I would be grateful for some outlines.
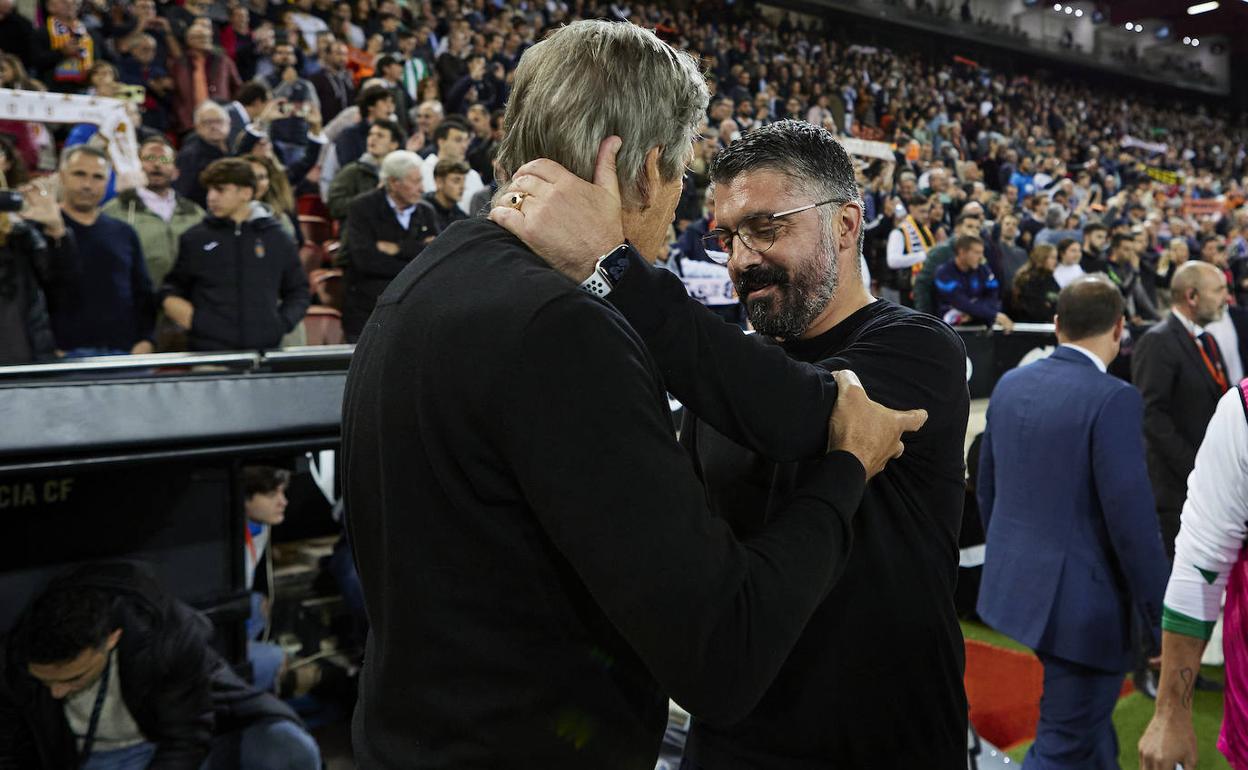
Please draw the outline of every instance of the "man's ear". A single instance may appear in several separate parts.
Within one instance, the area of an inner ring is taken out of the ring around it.
[[[109,651],[113,650],[118,644],[123,633],[123,629],[117,628],[106,638],[106,650]]]
[[[655,146],[648,151],[645,157],[642,173],[637,176],[635,188],[637,208],[644,211],[652,204],[653,191],[657,190],[662,185],[662,178],[659,168],[659,161],[663,147]]]

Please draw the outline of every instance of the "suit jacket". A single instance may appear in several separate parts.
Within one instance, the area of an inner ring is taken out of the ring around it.
[[[380,295],[393,278],[413,259],[419,254],[438,232],[436,216],[432,208],[422,201],[417,203],[407,230],[403,229],[388,201],[384,187],[358,196],[349,207],[346,221],[344,278],[343,327],[350,340],[358,338]],[[397,255],[389,255],[376,248],[379,241],[396,243],[400,249]]]
[[[1187,478],[1194,466],[1196,453],[1222,394],[1205,367],[1196,344],[1175,314],[1171,313],[1165,322],[1158,324],[1136,342],[1131,361],[1132,381],[1142,394],[1144,402],[1144,426],[1149,474],[1159,511],[1179,512],[1185,499]]]
[[[1008,372],[993,390],[982,444],[977,492],[986,536],[986,556],[977,610],[986,623],[1037,651],[1107,671],[1125,671],[1131,667],[1138,632],[1158,640],[1163,598],[1169,571],[1151,494],[1146,483],[1141,426],[1143,407],[1139,394],[1124,381],[1103,373],[1080,351],[1061,346],[1050,358]]]
[[[314,87],[319,100],[323,120],[326,124],[354,102],[355,96],[355,88],[349,73],[345,71],[337,76],[332,75],[328,70],[322,69],[309,78]]]

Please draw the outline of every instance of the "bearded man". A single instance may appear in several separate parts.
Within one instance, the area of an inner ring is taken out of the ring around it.
[[[606,298],[641,336],[664,375],[665,385],[687,408],[681,439],[704,483],[710,508],[742,538],[759,532],[787,503],[809,471],[810,446],[818,436],[820,399],[839,369],[855,370],[871,397],[892,408],[928,410],[927,425],[905,440],[905,454],[868,482],[853,524],[853,548],[844,569],[823,587],[825,595],[767,692],[747,716],[730,725],[713,725],[694,716],[683,768],[697,770],[743,767],[774,768],[966,767],[963,641],[952,601],[958,564],[957,542],[964,497],[963,446],[969,406],[963,345],[939,319],[870,296],[861,271],[863,208],[850,159],[830,132],[800,121],[783,121],[752,131],[718,154],[710,171],[715,193],[714,248],[728,252],[727,266],[757,334],[746,336],[690,298],[676,276],[634,258]],[[521,166],[508,188],[524,195],[520,208],[497,207],[490,214],[559,270],[578,282],[594,269],[596,234],[619,229],[620,207],[611,166],[601,162],[595,185],[582,180],[547,159]]]

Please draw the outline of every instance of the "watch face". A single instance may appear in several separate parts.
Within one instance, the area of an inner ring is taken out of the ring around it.
[[[627,270],[629,266],[628,250],[628,246],[622,246],[609,253],[602,261],[601,266],[611,281],[613,285],[619,281]]]

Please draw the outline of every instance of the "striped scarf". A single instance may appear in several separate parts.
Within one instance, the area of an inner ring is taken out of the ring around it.
[[[430,76],[431,72],[427,63],[419,57],[413,57],[405,62],[403,67],[402,84],[404,89],[414,104],[418,101],[418,87],[420,82]]]
[[[908,216],[900,223],[900,228],[906,239],[906,253],[927,252],[932,248],[934,240],[929,229],[925,226],[919,225],[913,220],[912,216]],[[918,272],[922,266],[922,261],[912,267],[912,272]]]
[[[75,21],[71,27],[52,16],[46,22],[50,46],[53,50],[62,48],[78,37],[81,51],[77,58],[68,58],[61,61],[54,70],[53,79],[59,83],[86,83],[87,75],[95,60],[94,42],[81,21]]]

